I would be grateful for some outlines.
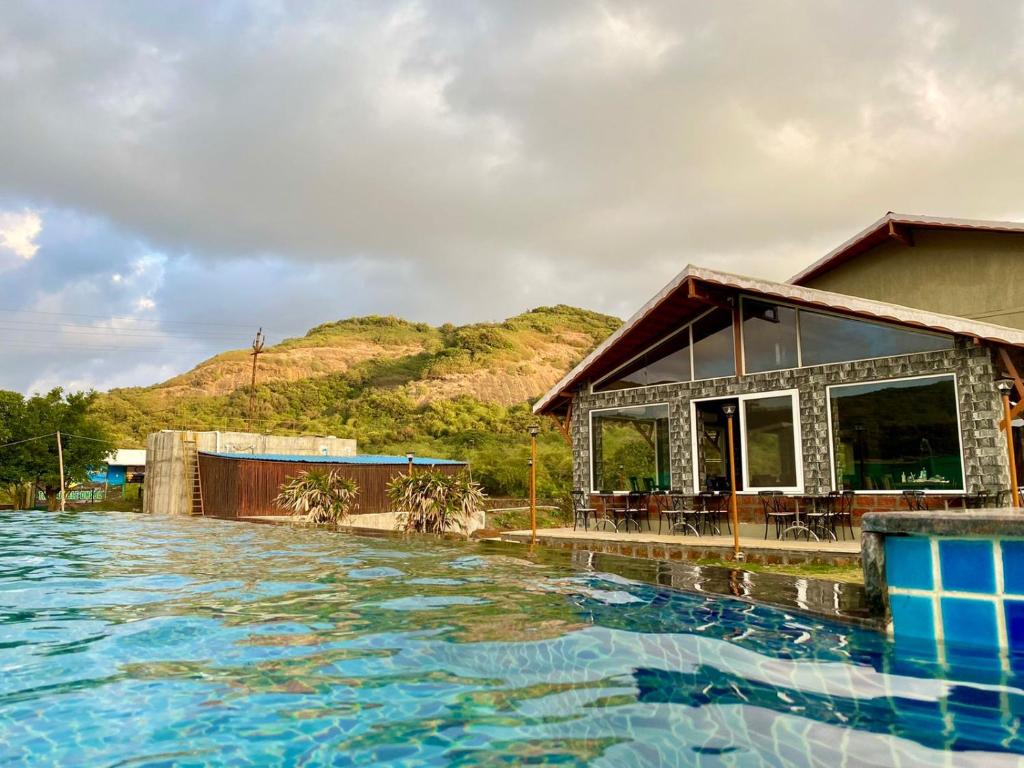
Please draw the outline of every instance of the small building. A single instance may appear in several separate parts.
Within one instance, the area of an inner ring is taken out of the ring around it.
[[[88,472],[88,476],[91,483],[115,487],[123,486],[129,483],[143,483],[145,478],[146,451],[142,449],[118,449],[108,456],[103,467],[97,470]]]
[[[735,410],[735,476],[742,509],[756,510],[759,490],[815,494],[848,489],[857,493],[859,509],[898,507],[904,489],[949,496],[984,490],[996,493],[1010,486],[997,380],[1007,375],[1016,381],[1016,401],[1024,391],[1013,362],[1024,347],[1024,330],[788,283],[779,283],[689,266],[537,402],[534,411],[562,419],[573,443],[575,487],[593,492],[630,490],[638,484],[686,493],[728,489],[731,466],[726,432],[727,410]]]
[[[387,486],[392,479],[409,471],[409,461],[406,456],[362,455],[353,456],[263,455],[200,452],[199,458],[204,515],[226,518],[264,517],[290,515],[288,511],[277,506],[274,501],[284,483],[305,471],[329,469],[355,481],[358,489],[358,508],[350,522],[352,526],[392,530],[396,520],[386,492]],[[440,471],[449,474],[463,473],[467,468],[464,462],[415,456],[412,469]]]

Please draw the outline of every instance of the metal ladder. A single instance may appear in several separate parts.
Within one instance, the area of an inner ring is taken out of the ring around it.
[[[189,511],[191,515],[205,516],[202,492],[201,476],[197,444],[194,439],[183,439],[185,480],[186,486],[190,486],[191,491],[190,496],[191,507]]]

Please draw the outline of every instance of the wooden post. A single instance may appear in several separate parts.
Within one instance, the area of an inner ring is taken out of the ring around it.
[[[536,512],[536,475],[537,453],[537,435],[539,431],[539,426],[535,424],[531,424],[528,429],[531,437],[531,455],[530,462],[529,495],[531,526],[531,545],[536,544],[537,533]]]
[[[740,549],[739,522],[738,517],[738,504],[736,488],[735,457],[733,430],[733,414],[736,406],[728,405],[724,407],[727,416],[728,443],[730,474],[730,513],[734,544],[734,559],[739,560],[743,558]]]
[[[1009,390],[1004,390],[1002,394],[1004,417],[1006,427],[1007,451],[1011,484],[1011,500],[1010,505],[1015,508],[1019,506],[1019,488],[1016,468],[1015,451],[1013,440],[1012,421],[1009,398]]]
[[[56,433],[57,446],[59,463],[59,470],[60,488],[59,493],[60,509],[61,513],[65,511],[65,485],[64,466],[61,435],[59,429]]]

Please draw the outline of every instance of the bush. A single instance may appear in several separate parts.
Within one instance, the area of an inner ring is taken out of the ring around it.
[[[485,497],[479,486],[460,474],[452,475],[435,471],[396,476],[388,485],[388,496],[398,513],[397,528],[402,531],[440,534],[456,528],[468,533],[471,520],[482,512]]]
[[[308,521],[315,523],[336,523],[345,519],[357,506],[356,500],[358,493],[357,485],[354,480],[342,476],[336,471],[310,470],[301,473],[282,485],[274,503],[296,515],[305,515]]]

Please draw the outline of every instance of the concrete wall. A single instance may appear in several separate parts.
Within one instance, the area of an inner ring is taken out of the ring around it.
[[[809,287],[857,296],[1024,329],[1024,236],[1010,233],[960,232],[913,229],[913,247],[891,240],[805,283]]]
[[[695,398],[726,397],[742,394],[798,389],[804,484],[806,493],[826,493],[833,489],[827,417],[827,386],[932,374],[954,373],[957,381],[962,434],[965,490],[986,489],[994,492],[1009,487],[1009,477],[1003,433],[999,430],[1000,402],[994,385],[995,375],[991,349],[958,338],[956,349],[873,360],[834,364],[610,392],[590,393],[586,388],[575,395],[572,419],[574,487],[590,490],[590,466],[591,458],[589,413],[591,409],[664,403],[668,404],[672,488],[691,494],[694,486],[690,400]]]
[[[150,434],[147,438],[146,478],[144,498],[144,512],[183,515],[191,514],[191,477],[187,477],[185,459],[184,440],[195,440],[199,451],[267,454],[353,456],[357,454],[357,444],[355,440],[321,436],[279,436],[237,432],[196,432],[167,430]]]

